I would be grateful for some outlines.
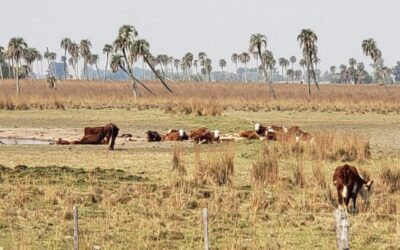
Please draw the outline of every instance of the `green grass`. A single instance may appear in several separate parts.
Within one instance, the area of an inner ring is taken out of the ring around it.
[[[296,164],[296,158],[278,158],[279,172],[279,184],[263,188],[262,200],[266,202],[267,207],[256,212],[251,205],[254,193],[250,179],[250,166],[258,157],[262,143],[258,141],[245,141],[235,142],[235,171],[231,184],[221,187],[210,184],[197,186],[192,183],[195,160],[193,143],[183,142],[183,161],[189,175],[182,177],[171,171],[173,143],[141,143],[118,140],[115,151],[108,151],[105,145],[95,146],[73,145],[68,146],[50,145],[31,146],[0,145],[0,163],[7,168],[0,170],[0,247],[7,249],[72,249],[72,226],[71,213],[73,205],[79,205],[80,211],[81,249],[91,249],[95,244],[104,249],[197,249],[202,247],[201,207],[208,205],[210,213],[210,239],[212,248],[229,249],[335,249],[335,232],[332,224],[336,194],[331,182],[331,176],[335,167],[344,163],[340,162],[321,162],[325,178],[332,195],[333,203],[326,197],[327,191],[316,188],[312,181],[312,168],[317,162],[305,156],[303,160],[306,181],[306,185],[301,188],[293,184],[293,169]],[[227,111],[220,116],[211,117],[170,115],[160,110],[88,109],[82,110],[54,110],[0,111],[0,131],[5,134],[9,130],[20,132],[31,129],[44,130],[50,136],[56,132],[57,137],[65,137],[64,133],[79,138],[85,126],[101,125],[112,121],[120,127],[122,133],[129,133],[142,137],[147,129],[164,132],[171,128],[183,128],[187,130],[201,126],[220,130],[222,134],[232,134],[246,129],[252,130],[255,122],[289,125],[299,125],[310,132],[323,131],[353,132],[369,136],[371,144],[372,158],[362,163],[350,163],[369,172],[376,184],[375,194],[372,198],[371,208],[351,217],[351,246],[355,249],[397,249],[400,237],[400,216],[397,204],[400,200],[398,192],[388,193],[378,179],[381,168],[388,165],[397,170],[400,163],[400,134],[398,128],[400,116],[392,114],[358,114],[307,112],[261,112]],[[201,145],[202,157],[212,157],[216,147],[212,145]],[[27,165],[28,169],[14,169],[18,165]],[[388,214],[376,217],[375,213]]]

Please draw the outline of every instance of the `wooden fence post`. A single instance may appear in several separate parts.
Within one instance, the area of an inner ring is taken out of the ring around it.
[[[344,209],[338,208],[340,209],[336,209],[334,214],[336,227],[336,231],[337,245],[338,250],[348,250],[350,249],[349,244],[349,229],[350,225],[348,219],[347,220],[347,215]]]
[[[74,230],[74,250],[79,250],[79,240],[78,223],[78,209],[75,205],[73,208]]]
[[[209,246],[208,233],[208,210],[207,208],[203,208],[202,214],[203,218],[204,232],[204,248],[205,250],[209,250]]]

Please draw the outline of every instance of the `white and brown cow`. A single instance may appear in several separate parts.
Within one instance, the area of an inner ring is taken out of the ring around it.
[[[162,141],[179,141],[188,140],[189,138],[185,131],[181,129],[179,130],[171,129],[167,134],[162,137]]]
[[[253,131],[241,131],[240,133],[239,131],[239,136],[245,138],[250,139],[248,140],[255,139],[260,139],[259,134],[258,136],[257,132]]]
[[[359,192],[364,201],[368,201],[371,191],[371,187],[374,181],[368,181],[364,180],[362,176],[358,172],[356,168],[347,164],[337,167],[333,175],[333,182],[336,187],[338,196],[339,208],[342,206],[344,202],[346,211],[348,211],[348,205],[351,198],[353,202],[352,211],[354,214],[356,211],[356,199]]]

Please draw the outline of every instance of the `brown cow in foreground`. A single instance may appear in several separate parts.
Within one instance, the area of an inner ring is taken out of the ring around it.
[[[81,140],[70,142],[73,144],[108,144],[109,142],[109,149],[112,150],[114,149],[115,141],[118,134],[119,129],[115,124],[109,123],[104,126],[94,127],[86,127],[84,130],[84,136]]]
[[[371,192],[371,185],[373,184],[373,180],[368,182],[364,180],[362,176],[358,174],[358,172],[356,168],[347,164],[336,168],[333,177],[333,182],[337,189],[339,208],[342,207],[344,201],[346,211],[348,211],[348,205],[351,198],[353,201],[352,212],[355,213],[356,211],[356,199],[359,192],[361,196],[367,203]]]

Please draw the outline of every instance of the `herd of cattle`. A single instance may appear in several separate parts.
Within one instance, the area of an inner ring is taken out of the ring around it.
[[[333,182],[336,187],[340,208],[344,202],[346,211],[351,198],[353,202],[352,207],[352,212],[356,213],[356,203],[357,195],[360,194],[363,199],[367,202],[371,191],[372,180],[368,182],[360,175],[355,167],[346,164],[336,168],[333,175]],[[239,132],[238,136],[242,138],[283,142],[281,141],[310,142],[314,141],[312,135],[296,126],[288,128],[274,125],[266,126],[257,123],[254,130]],[[217,143],[221,141],[230,141],[235,139],[221,139],[220,134],[218,130],[211,131],[205,127],[202,127],[191,130],[188,135],[183,129],[170,129],[164,136],[155,131],[150,130],[146,132],[146,139],[148,142],[169,141],[178,141],[191,140],[198,144],[207,143]],[[80,140],[72,141],[68,141],[60,139],[55,143],[60,145],[71,144],[109,144],[109,149],[113,151],[116,138],[120,129],[114,124],[110,123],[99,127],[88,127],[84,129],[84,135]],[[120,137],[132,137],[132,134],[124,134]]]

